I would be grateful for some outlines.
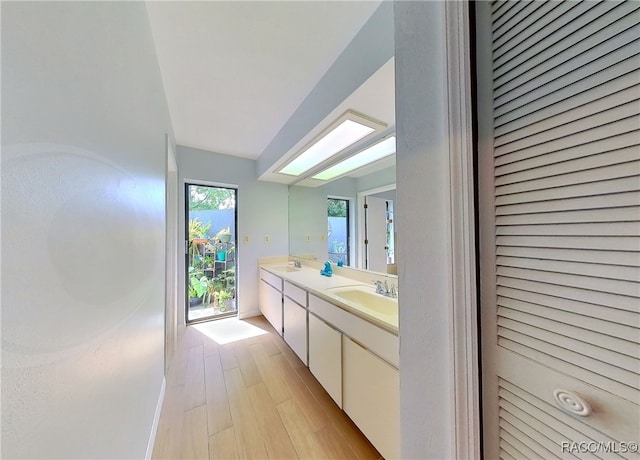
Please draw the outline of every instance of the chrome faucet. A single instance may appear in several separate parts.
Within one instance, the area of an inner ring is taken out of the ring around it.
[[[293,261],[295,269],[296,268],[301,268],[301,261],[299,259],[294,259]]]
[[[395,298],[397,297],[397,288],[393,283],[390,288],[386,279],[384,282],[378,280],[374,280],[373,282],[376,288],[376,293],[385,296]]]
[[[376,293],[378,294],[385,295],[386,290],[384,285],[383,285],[382,281],[376,281],[374,280],[373,282],[376,287]]]

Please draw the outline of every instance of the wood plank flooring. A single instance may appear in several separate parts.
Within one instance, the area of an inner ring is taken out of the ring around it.
[[[245,320],[269,333],[221,345],[193,327],[187,327],[179,341],[178,347],[168,373],[165,398],[161,414],[152,458],[169,460],[188,459],[376,459],[383,458],[325,391],[310,372],[265,319],[261,316]]]

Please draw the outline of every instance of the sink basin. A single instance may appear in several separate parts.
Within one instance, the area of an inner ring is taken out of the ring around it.
[[[383,317],[392,316],[397,316],[398,312],[398,304],[397,299],[388,297],[375,293],[375,289],[367,286],[349,286],[329,289],[332,294],[346,301],[361,307],[361,309],[366,310]]]

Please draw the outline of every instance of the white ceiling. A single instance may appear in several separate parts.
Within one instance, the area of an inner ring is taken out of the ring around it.
[[[225,154],[257,159],[380,4],[379,0],[364,1],[272,1],[148,2],[147,6],[177,144]],[[393,62],[391,68],[375,75],[355,92],[352,98],[335,109],[336,117],[347,107],[379,119],[390,125],[394,125]],[[332,122],[333,113],[326,118]]]

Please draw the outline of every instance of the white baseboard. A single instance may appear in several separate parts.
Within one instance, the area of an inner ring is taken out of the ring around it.
[[[160,393],[156,408],[153,422],[145,456],[145,460],[151,460],[156,437],[158,428],[159,420],[161,413],[165,395],[166,387],[166,379],[164,376],[163,379]]]

